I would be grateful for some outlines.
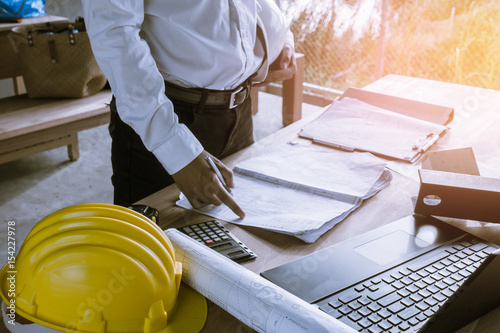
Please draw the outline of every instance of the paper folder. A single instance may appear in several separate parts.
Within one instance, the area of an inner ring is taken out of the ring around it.
[[[362,90],[350,87],[338,100],[331,104],[321,116],[304,127],[299,135],[312,140],[316,143],[348,151],[365,151],[386,157],[411,162],[415,161],[449,130],[446,126],[453,118],[453,108],[415,101]]]

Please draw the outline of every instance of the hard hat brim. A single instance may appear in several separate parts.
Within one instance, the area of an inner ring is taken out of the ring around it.
[[[181,283],[175,308],[171,316],[170,311],[167,328],[163,333],[200,332],[203,328],[205,324],[208,312],[208,307],[206,298],[201,294],[185,284]]]
[[[167,327],[157,333],[196,333],[201,331],[205,324],[208,312],[208,307],[206,298],[195,290],[181,282],[177,301],[175,307],[169,313],[169,317],[167,321]],[[58,327],[48,322],[45,322],[22,311],[16,307],[16,314],[34,323],[32,325],[39,325],[56,330],[63,329],[68,332],[73,331],[66,328]],[[3,282],[0,289],[0,296],[7,305],[9,301],[7,293],[3,288]],[[8,263],[0,270],[0,281],[5,280],[8,269]]]
[[[81,229],[86,230],[86,234],[97,233],[102,234],[109,231],[110,235],[121,234],[112,228],[127,228],[131,229],[127,237],[120,238],[121,243],[130,240],[127,247],[132,244],[143,245],[145,252],[150,251],[153,258],[157,258],[162,263],[169,262],[169,257],[163,257],[159,248],[164,248],[175,262],[174,250],[170,241],[159,227],[152,221],[132,210],[113,205],[103,204],[82,204],[62,209],[44,218],[35,225],[26,238],[25,243],[30,240],[38,245],[54,232],[56,237],[68,236],[71,232],[76,233]],[[180,263],[176,263],[176,283],[179,288],[174,305],[169,302],[162,305],[168,305],[166,321],[159,325],[155,324],[156,333],[193,333],[201,331],[205,324],[208,309],[205,297],[186,285],[180,282]],[[34,315],[26,308],[16,305],[16,314],[30,321],[35,325],[41,325],[47,328],[69,332],[81,332],[60,326],[61,320],[50,322],[48,318],[41,319]],[[7,282],[8,275],[12,269],[8,261],[0,271],[0,295],[6,304],[10,303],[11,295]],[[135,228],[144,229],[151,237],[141,236],[142,232],[134,232]],[[146,315],[144,329],[151,333],[151,327]],[[24,244],[20,252],[24,250],[30,252],[30,247]],[[104,224],[103,228],[93,224],[98,222]],[[106,242],[99,243],[108,244],[112,238],[106,238]],[[98,241],[96,237],[92,237],[92,243]],[[16,257],[16,264],[20,264],[24,261],[18,261]],[[161,309],[157,316],[162,318]],[[142,247],[133,253],[140,253]],[[152,276],[161,275],[159,271]],[[74,308],[72,303],[69,309]],[[139,327],[143,326],[138,321]],[[144,260],[140,262],[148,262]]]

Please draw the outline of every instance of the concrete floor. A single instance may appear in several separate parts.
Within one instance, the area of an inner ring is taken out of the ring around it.
[[[112,196],[110,152],[111,141],[107,129],[107,125],[79,132],[80,157],[75,163],[68,160],[66,146],[4,164],[0,166],[0,220],[1,224],[0,235],[0,263],[4,263],[7,259],[7,221],[14,221],[16,230],[16,245],[17,251],[34,224],[44,217],[59,209],[76,204],[93,202],[100,203],[112,203]],[[254,136],[256,140],[260,139],[282,128],[281,107],[281,97],[261,92],[259,96],[259,111],[254,117]],[[303,109],[304,116],[321,109],[316,106],[304,104]]]

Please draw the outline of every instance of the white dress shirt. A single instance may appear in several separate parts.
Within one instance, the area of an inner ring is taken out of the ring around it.
[[[273,5],[272,0],[207,0],[82,0],[87,29],[94,54],[102,70],[108,79],[117,103],[117,109],[122,120],[131,126],[141,138],[148,150],[152,151],[168,172],[174,174],[188,164],[203,151],[203,147],[185,125],[179,124],[171,102],[165,95],[164,80],[186,87],[199,87],[218,90],[232,89],[240,85],[261,67],[264,56],[263,47],[256,35],[256,22],[259,11]],[[293,45],[293,38],[286,27],[288,33],[285,41]],[[274,20],[274,26],[284,21]],[[281,30],[277,35],[283,35]]]

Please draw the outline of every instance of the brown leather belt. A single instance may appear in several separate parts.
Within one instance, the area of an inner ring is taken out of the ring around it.
[[[220,106],[232,109],[243,103],[249,95],[250,91],[250,83],[246,82],[233,90],[212,90],[200,88],[186,88],[178,86],[168,82],[165,82],[165,94],[170,98],[190,103],[197,105],[205,99],[204,105],[209,106]]]

